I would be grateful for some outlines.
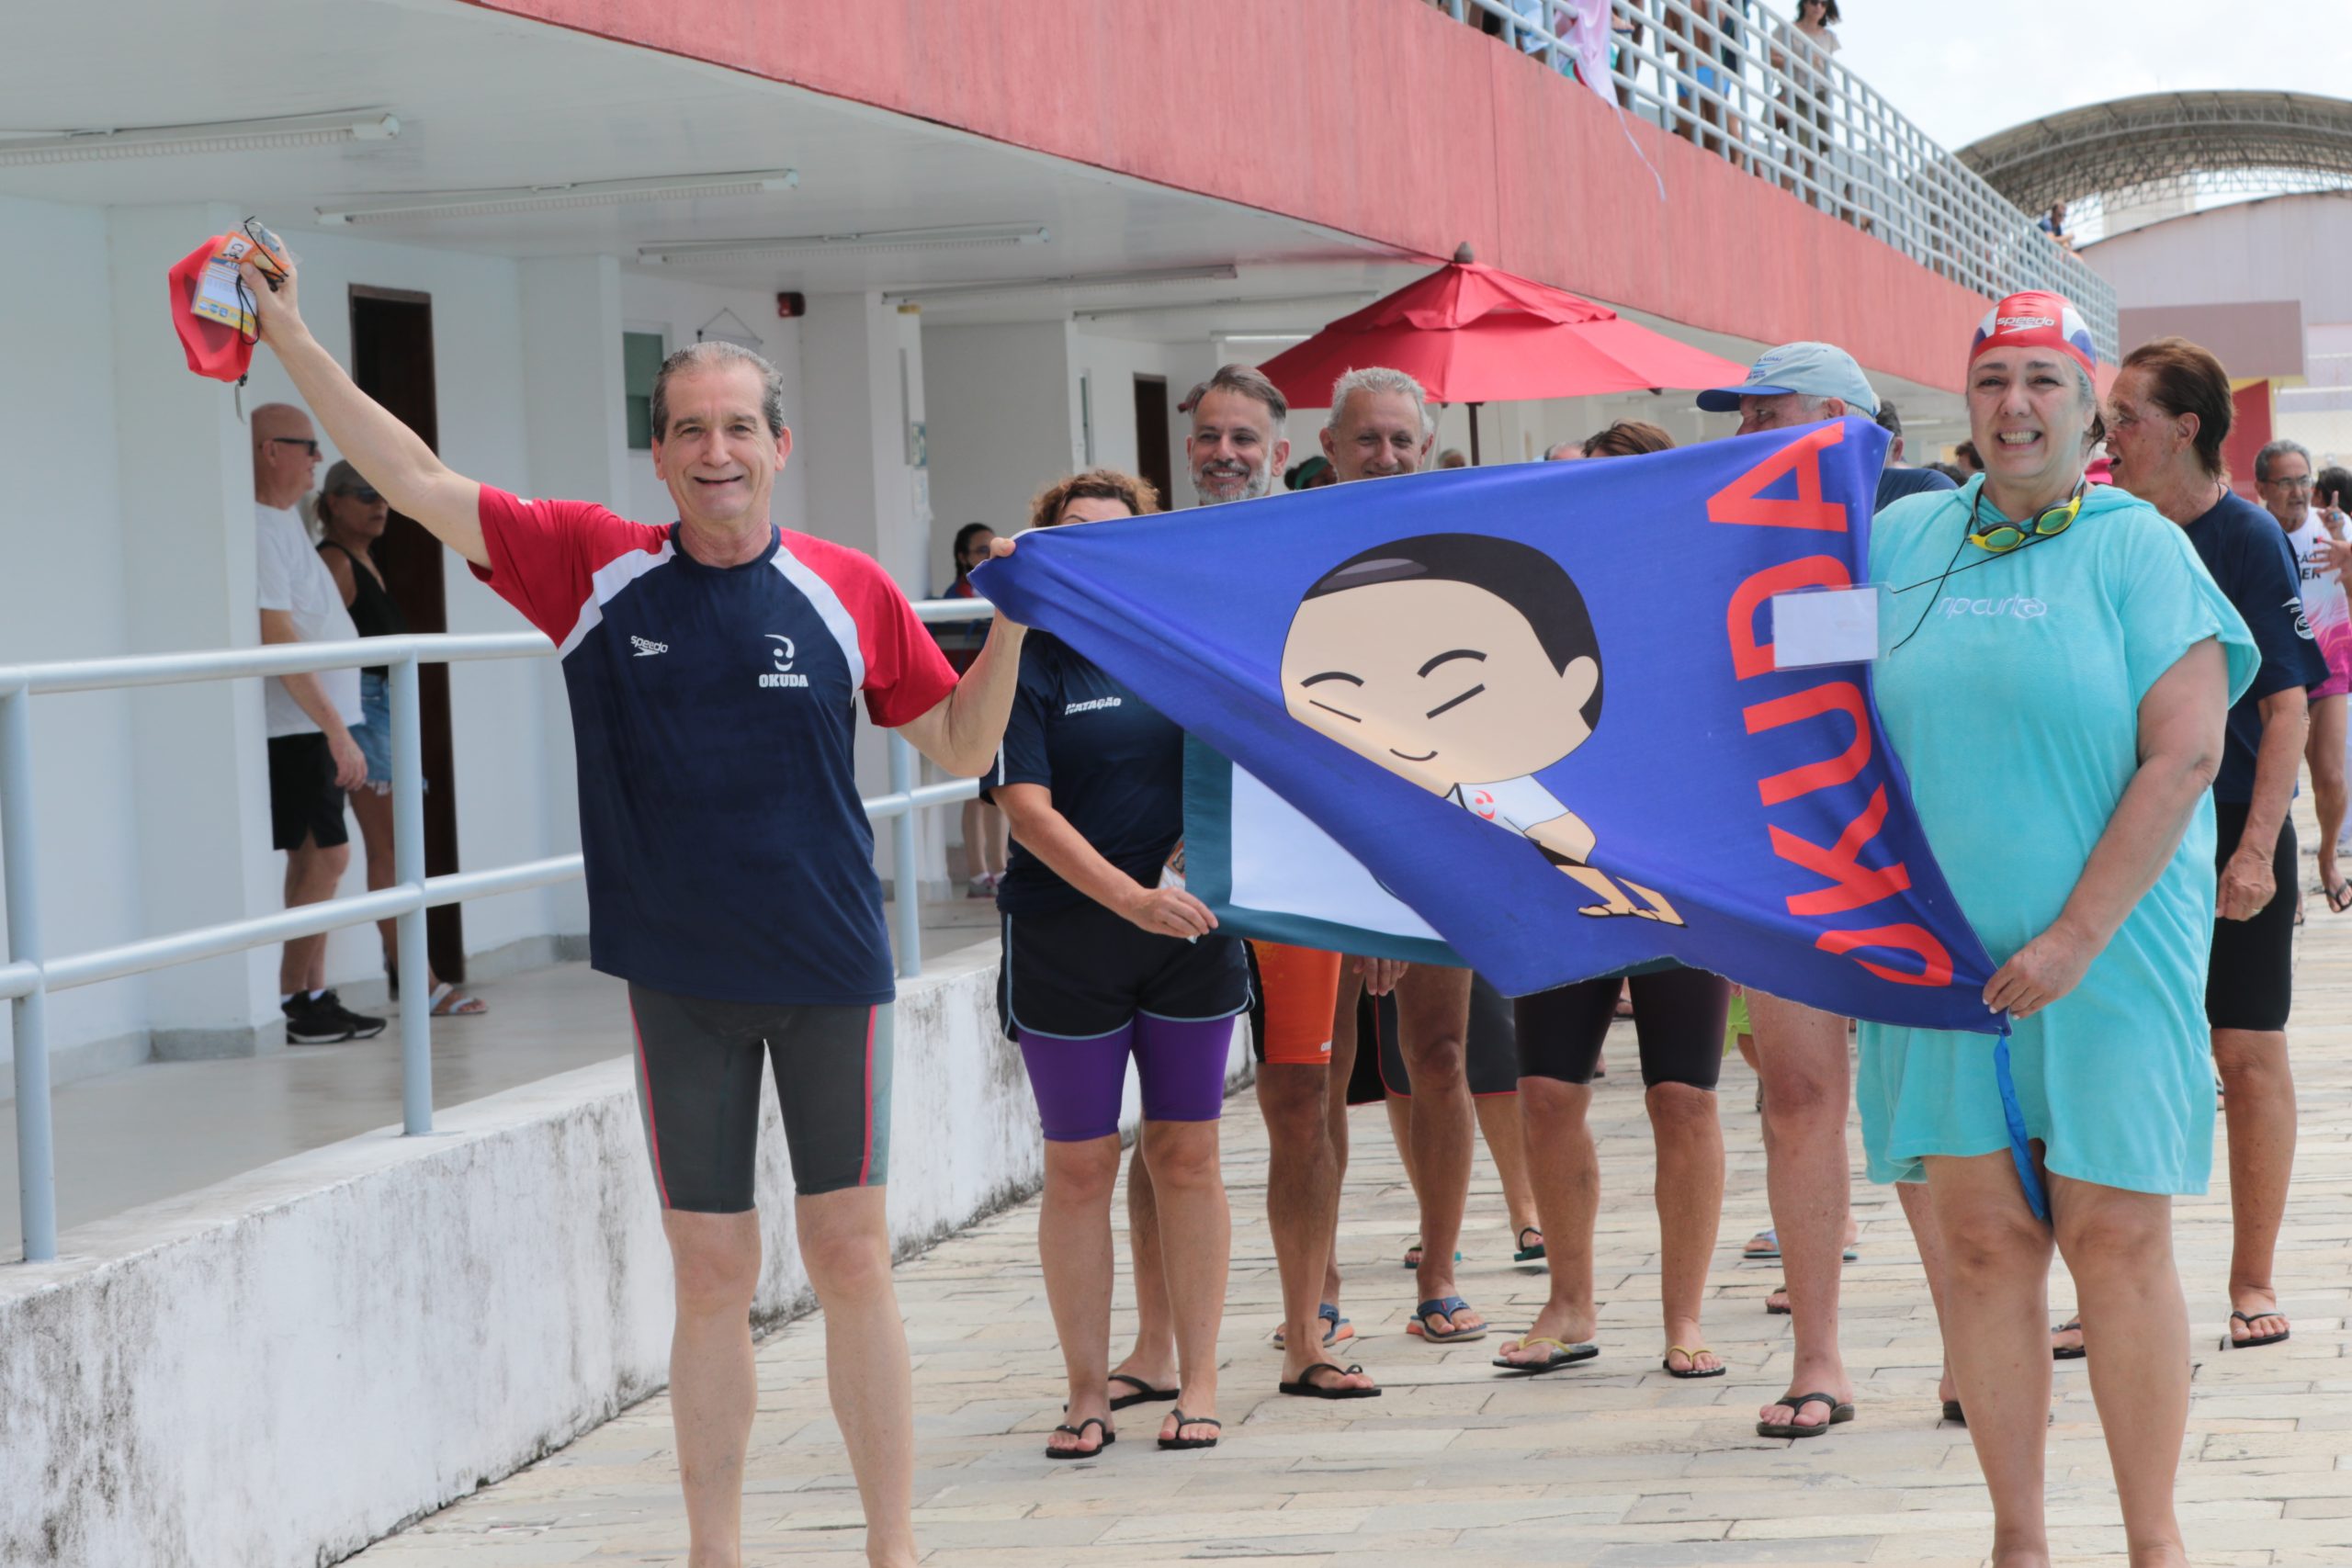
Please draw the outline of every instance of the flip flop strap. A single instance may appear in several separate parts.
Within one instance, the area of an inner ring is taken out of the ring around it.
[[[1149,1393],[1158,1392],[1148,1382],[1136,1375],[1123,1372],[1113,1372],[1108,1375],[1108,1381],[1125,1382],[1139,1392]]]
[[[1814,1392],[1799,1395],[1784,1397],[1777,1403],[1786,1405],[1792,1409],[1792,1415],[1800,1413],[1807,1404],[1819,1403],[1828,1406],[1834,1412],[1840,1402],[1834,1395],[1820,1392]]]

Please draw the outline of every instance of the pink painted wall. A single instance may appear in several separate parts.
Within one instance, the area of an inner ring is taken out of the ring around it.
[[[1664,201],[1613,117],[1589,91],[1418,0],[1250,0],[1217,9],[1149,0],[472,0],[475,4],[952,126],[981,136],[1442,257],[1467,240],[1482,262],[1700,327],[1770,342],[1809,338],[1840,343],[1873,369],[1957,390],[1966,343],[1988,302],[1761,181],[1644,123],[1628,126],[1668,186]]]

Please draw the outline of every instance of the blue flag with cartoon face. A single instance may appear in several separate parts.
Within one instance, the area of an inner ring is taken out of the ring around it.
[[[1430,472],[1170,514],[1025,534],[1015,555],[980,568],[974,585],[1014,619],[1061,637],[1184,728],[1196,744],[1187,765],[1187,876],[1229,931],[1367,954],[1465,963],[1515,996],[1668,957],[1834,1012],[1905,1025],[1996,1032],[1980,996],[1994,968],[1935,864],[1871,699],[1868,663],[1780,669],[1769,604],[1777,594],[1866,583],[1870,512],[1887,438],[1871,423],[1852,419],[1631,458]]]

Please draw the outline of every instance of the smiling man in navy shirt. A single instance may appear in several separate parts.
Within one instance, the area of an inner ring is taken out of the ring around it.
[[[739,1563],[743,1468],[757,1392],[748,1318],[762,1256],[752,1186],[763,1056],[773,1059],[795,1179],[797,1246],[825,1314],[829,1387],[865,1508],[869,1562],[912,1568],[912,1419],[907,1343],[891,1284],[883,1192],[888,1153],[892,964],[853,762],[856,701],[953,774],[977,777],[993,761],[1018,682],[1022,630],[1001,617],[960,684],[899,591],[868,556],[771,524],[771,491],[792,449],[775,371],[753,353],[704,342],[665,361],[652,389],[653,457],[680,516],[666,528],[628,522],[591,502],[525,500],[449,471],[414,434],[361,392],[301,323],[290,276],[276,290],[253,275],[263,334],[336,446],[368,481],[449,547],[557,644],[571,701],[594,966],[628,981],[645,1132],[673,1259],[677,1312],[671,1387],[694,1565]]]

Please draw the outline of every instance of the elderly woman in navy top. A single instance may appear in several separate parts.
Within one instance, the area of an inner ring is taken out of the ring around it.
[[[1113,1409],[1150,1400],[1175,1400],[1158,1438],[1163,1449],[1216,1445],[1216,1342],[1228,1266],[1229,1215],[1220,1174],[1217,1134],[1234,1019],[1248,1004],[1246,963],[1239,941],[1216,934],[1210,910],[1164,874],[1182,832],[1182,733],[1125,687],[1059,640],[1040,635],[1029,642],[999,765],[987,786],[1009,819],[1015,843],[998,900],[1004,924],[1001,1010],[1023,1053],[1047,1142],[1039,1244],[1047,1290],[1069,1377],[1069,1404],[1046,1450],[1053,1459],[1090,1458],[1115,1439]],[[1156,1196],[1159,1248],[1139,1245],[1135,1261],[1140,1322],[1136,1348],[1114,1373],[1108,1365],[1113,1262],[1109,1206],[1120,1163],[1119,1121],[1130,1056],[1138,1069],[1144,1122],[1140,1153]],[[1096,469],[1051,486],[1034,503],[1033,526],[1102,523],[1156,510],[1153,487],[1128,475]]]

